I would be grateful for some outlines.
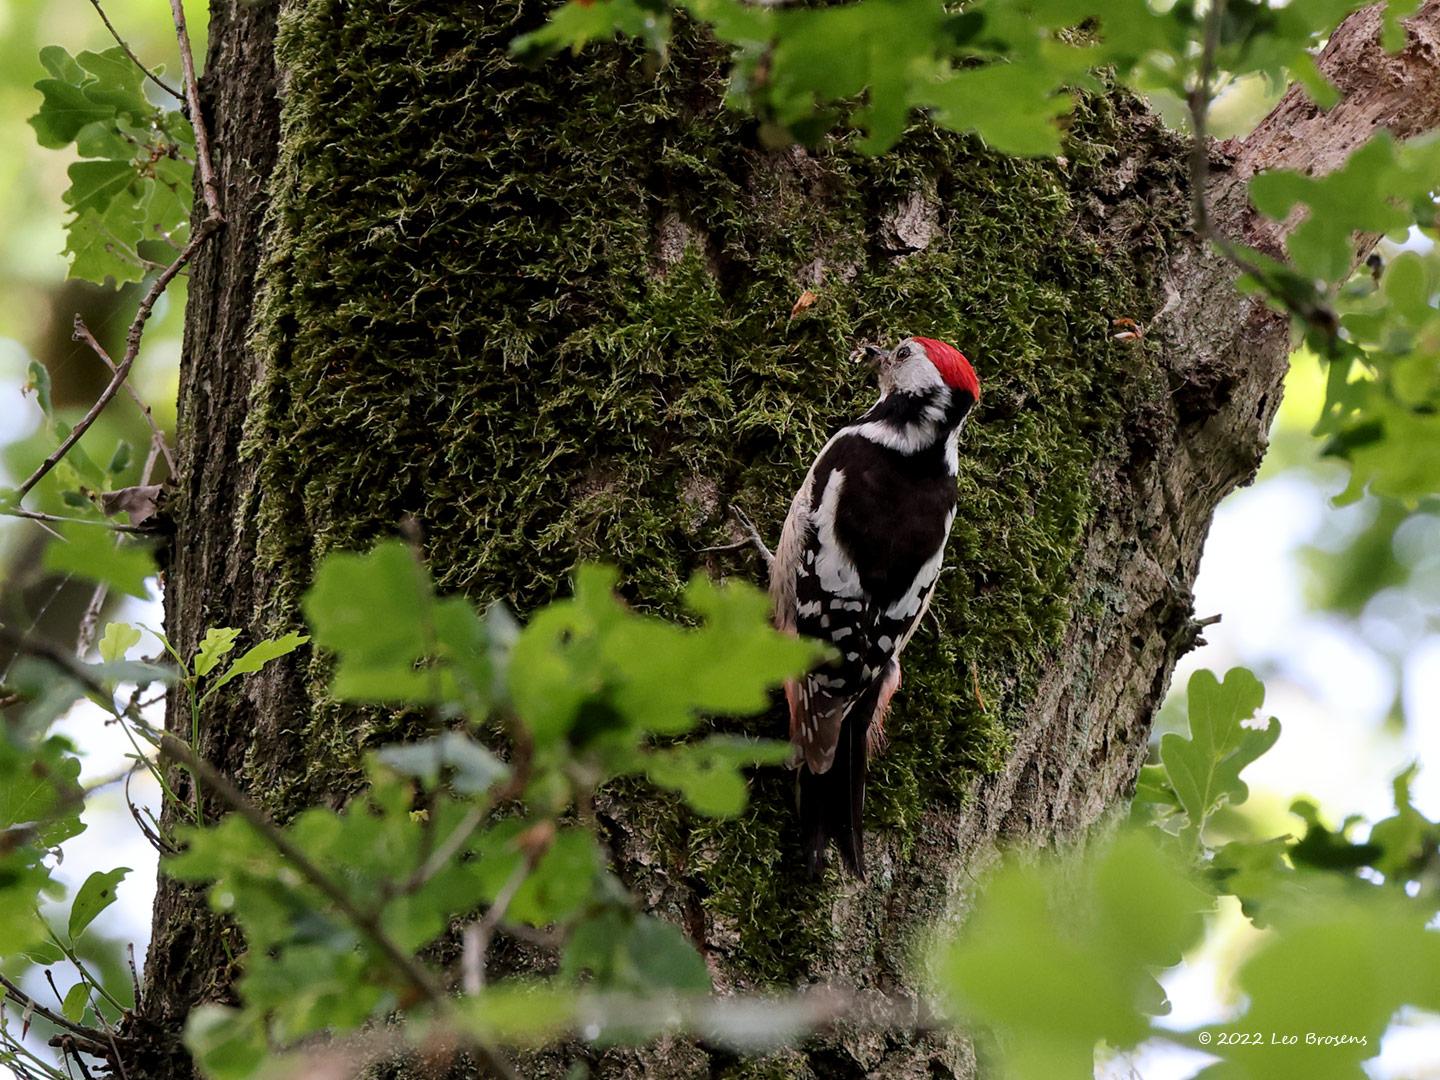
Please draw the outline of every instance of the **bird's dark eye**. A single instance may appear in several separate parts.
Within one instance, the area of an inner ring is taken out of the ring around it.
[[[903,360],[907,359],[910,355],[911,351],[909,346],[904,346],[898,350],[897,355],[896,353],[898,359]]]

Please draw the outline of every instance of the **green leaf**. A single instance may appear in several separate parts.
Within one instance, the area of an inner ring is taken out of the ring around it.
[[[1091,1075],[1097,1040],[1123,1050],[1147,1039],[1151,1029],[1148,1015],[1164,1008],[1152,972],[1171,964],[1200,939],[1211,899],[1167,852],[1154,830],[1129,830],[1084,861],[1051,857],[1036,863],[1009,862],[989,879],[962,931],[938,950],[936,969],[940,987],[962,1018],[996,1028],[1007,1076],[1029,1078]]]
[[[189,224],[194,200],[192,188],[193,167],[186,161],[170,158],[160,158],[153,166],[153,178],[149,181],[147,194],[144,201],[144,220],[141,233],[145,239],[158,240],[162,234],[170,234],[173,239],[183,239],[182,229]]]
[[[0,739],[0,830],[29,825],[35,827],[34,842],[41,847],[54,847],[85,830],[78,815],[83,802],[83,790],[79,787],[80,761],[73,755],[68,741],[53,735],[32,749],[20,749],[6,739]]]
[[[1291,812],[1302,818],[1307,824],[1305,835],[1287,852],[1295,866],[1309,866],[1317,869],[1351,871],[1370,865],[1381,853],[1377,846],[1366,843],[1353,843],[1346,834],[1356,822],[1352,820],[1343,823],[1339,829],[1331,830],[1322,820],[1318,809],[1311,801],[1300,799],[1292,803]]]
[[[82,440],[71,447],[57,469],[62,468],[72,469],[80,481],[94,491],[104,490],[108,479],[104,471],[93,460],[86,451]],[[62,440],[70,436],[72,429],[69,424],[57,419],[53,424],[56,436]],[[74,505],[88,506],[90,502],[86,499]]]
[[[549,21],[541,29],[516,37],[510,45],[511,53],[523,57],[543,57],[567,48],[575,52],[592,42],[611,39],[618,33],[642,38],[654,51],[663,52],[669,36],[671,19],[668,11],[629,0],[572,0],[551,13]]]
[[[185,1019],[184,1044],[195,1057],[208,1080],[245,1080],[259,1075],[267,1056],[267,1041],[262,1016],[226,1006],[209,1004],[196,1006]]]
[[[936,107],[935,119],[955,131],[976,130],[992,148],[1002,153],[1025,156],[1058,154],[1060,147],[1060,131],[1056,121],[1070,112],[1073,104],[1070,95],[1062,92],[1058,73],[1038,64],[1000,63],[958,70],[925,92],[928,100]]]
[[[234,646],[241,632],[238,628],[221,627],[208,629],[200,644],[190,666],[195,676],[200,677],[207,675]]]
[[[45,547],[44,568],[53,572],[70,573],[143,599],[147,597],[145,582],[157,572],[149,548],[123,538],[116,542],[116,534],[100,525],[63,524],[57,527],[64,542],[52,542]]]
[[[1291,170],[1275,170],[1255,176],[1250,183],[1251,200],[1265,215],[1282,220],[1300,203],[1308,209],[1304,219],[1287,238],[1287,249],[1297,270],[1309,277],[1338,282],[1349,275],[1353,258],[1351,238],[1355,233],[1382,233],[1406,228],[1410,223],[1433,221],[1434,213],[1429,201],[1436,167],[1440,164],[1440,144],[1432,137],[1417,139],[1398,147],[1387,130],[1382,129],[1350,156],[1343,166],[1321,177],[1311,177]]]
[[[106,467],[106,471],[112,478],[121,474],[130,466],[132,450],[130,443],[125,440],[118,440],[115,451]]]
[[[650,754],[644,759],[647,777],[658,786],[679,792],[694,810],[706,816],[718,818],[734,817],[743,810],[748,798],[748,788],[740,770],[743,766],[786,763],[792,754],[790,743],[773,740],[755,740],[740,736],[718,735],[693,743],[678,746]]]
[[[1411,803],[1411,785],[1420,767],[1416,762],[1396,776],[1392,784],[1396,814],[1377,823],[1370,830],[1369,841],[1379,852],[1372,865],[1384,875],[1388,883],[1402,886],[1423,874],[1430,853],[1440,847],[1440,825],[1425,818]]]
[[[87,123],[76,135],[74,139],[77,153],[83,158],[100,158],[128,162],[134,157],[136,147],[123,136],[115,120],[111,119]]]
[[[1162,737],[1160,754],[1171,785],[1188,818],[1190,829],[1197,834],[1208,818],[1224,801],[1236,806],[1245,800],[1249,791],[1239,775],[1241,770],[1271,747],[1280,734],[1279,722],[1271,717],[1265,728],[1248,728],[1241,725],[1263,705],[1264,687],[1250,672],[1242,668],[1231,669],[1222,684],[1211,672],[1202,670],[1193,674],[1188,687],[1190,737],[1171,732]]]
[[[330,692],[339,700],[426,703],[435,701],[437,676],[418,667],[436,643],[432,618],[433,598],[429,577],[408,546],[398,541],[386,541],[365,554],[333,553],[323,561],[302,604],[316,644],[338,655]]]
[[[542,747],[567,739],[598,750],[631,746],[643,733],[678,734],[690,730],[702,712],[741,714],[755,713],[767,706],[769,689],[807,668],[828,651],[816,642],[783,634],[770,627],[768,601],[760,591],[736,581],[720,589],[698,575],[687,590],[687,604],[704,618],[703,626],[690,630],[627,610],[614,594],[615,573],[606,567],[584,566],[577,571],[574,600],[554,602],[535,615],[514,647],[508,671],[509,692],[517,713]]]
[[[118,198],[112,200],[103,212],[88,208],[80,212],[68,225],[65,252],[70,258],[69,277],[104,285],[109,278],[117,285],[143,280],[145,265],[136,249],[141,239],[142,213],[132,199]]]
[[[672,924],[648,915],[641,915],[635,921],[627,943],[630,961],[638,974],[638,985],[652,992],[656,990],[672,990],[679,993],[709,993],[712,989],[710,974],[705,962],[689,938]]]
[[[1341,100],[1339,90],[1323,75],[1311,54],[1300,52],[1292,61],[1290,74],[1302,85],[1313,102],[1321,108],[1328,110]]]
[[[39,51],[39,58],[42,65],[52,77],[66,83],[77,85],[86,80],[85,72],[65,48],[59,46],[51,45],[42,47]]]
[[[1152,765],[1146,765],[1141,768],[1137,781],[1134,798],[1136,802],[1153,804],[1176,810],[1183,809],[1163,767]]]
[[[77,63],[94,77],[84,85],[86,96],[98,103],[109,107],[116,113],[127,115],[137,123],[145,123],[158,110],[145,99],[142,90],[144,74],[120,47],[116,46],[101,53],[82,51],[76,57]]]
[[[515,893],[507,912],[507,918],[513,921],[541,926],[563,919],[580,909],[592,897],[601,860],[595,837],[586,829],[570,827],[557,830],[535,866]],[[491,827],[482,834],[476,846],[477,860],[476,875],[482,898],[488,903],[494,900],[522,867],[525,857],[522,842],[539,842],[531,831],[533,823],[521,820],[507,820]]]
[[[77,893],[71,907],[68,926],[69,937],[73,940],[79,937],[98,915],[115,902],[117,885],[131,872],[129,867],[121,867],[105,872],[96,871],[90,874]]]
[[[63,997],[61,1013],[68,1019],[75,1023],[80,1023],[84,1017],[90,1001],[90,992],[88,983],[82,980],[73,985]]]
[[[1240,901],[1242,912],[1258,927],[1264,927],[1270,921],[1271,910],[1287,900],[1297,875],[1287,861],[1291,843],[1287,836],[1254,842],[1231,841],[1215,851],[1211,861],[1211,873],[1220,890],[1234,895]]]
[[[1399,900],[1385,904],[1377,895],[1364,902],[1331,898],[1265,936],[1241,966],[1237,983],[1246,1010],[1234,1023],[1216,1031],[1257,1031],[1299,1035],[1293,1044],[1278,1046],[1268,1039],[1256,1045],[1218,1040],[1211,1050],[1233,1068],[1229,1075],[1295,1078],[1364,1076],[1359,1064],[1380,1052],[1382,1035],[1394,1016],[1406,1006],[1433,1011],[1440,1007],[1440,933],[1426,929],[1424,917]],[[1313,1040],[1306,1033],[1349,1038]]]
[[[21,389],[22,394],[34,394],[37,402],[48,422],[53,417],[53,410],[51,392],[51,381],[47,366],[32,358],[27,365],[27,378]]]
[[[125,623],[111,622],[107,626],[99,642],[99,652],[102,660],[108,663],[123,660],[128,650],[140,642],[142,635],[140,629]]]
[[[67,171],[72,183],[64,195],[65,204],[78,213],[88,209],[100,213],[107,209],[113,200],[125,193],[138,178],[132,163],[106,160],[74,162]]]
[[[45,148],[60,149],[69,144],[87,124],[112,121],[115,114],[114,107],[92,100],[79,86],[57,78],[41,79],[33,85],[43,96],[43,102],[38,112],[27,121],[35,131],[39,144]]]
[[[1440,490],[1440,416],[1431,405],[1417,409],[1401,403],[1389,396],[1377,394],[1369,401],[1369,417],[1376,426],[1373,438],[1351,444],[1344,451],[1352,466],[1352,482],[1376,494],[1412,501]]]
[[[309,636],[292,631],[280,637],[259,642],[234,661],[224,674],[210,684],[207,690],[207,697],[241,675],[257,672],[270,662],[294,651],[309,641]]]

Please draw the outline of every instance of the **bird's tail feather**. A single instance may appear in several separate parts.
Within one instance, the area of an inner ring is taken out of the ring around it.
[[[808,869],[812,875],[818,875],[824,867],[826,847],[833,840],[847,869],[856,877],[864,879],[864,841],[862,820],[868,759],[867,735],[880,698],[883,680],[876,680],[843,719],[833,764],[823,773],[815,773],[802,761],[798,770],[797,800]]]

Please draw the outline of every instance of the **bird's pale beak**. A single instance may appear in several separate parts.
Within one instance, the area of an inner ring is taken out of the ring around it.
[[[863,350],[860,359],[873,369],[878,369],[891,355],[890,351],[871,345],[866,345]]]

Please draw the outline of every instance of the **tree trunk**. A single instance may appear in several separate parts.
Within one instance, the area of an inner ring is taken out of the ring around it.
[[[832,428],[867,405],[874,388],[845,360],[855,343],[921,333],[956,342],[979,369],[985,397],[963,440],[959,514],[932,624],[917,637],[871,786],[869,881],[804,881],[786,774],[757,776],[752,809],[735,823],[693,822],[674,800],[616,790],[601,807],[616,868],[651,909],[685,927],[706,952],[721,988],[831,982],[892,989],[909,985],[915,932],[964,904],[966,889],[1002,839],[1045,841],[1084,828],[1129,792],[1175,660],[1197,640],[1190,591],[1215,504],[1255,472],[1279,398],[1289,341],[1286,320],[1232,289],[1233,273],[1189,235],[1185,144],[1123,90],[1081,100],[1060,161],[1016,161],[920,123],[884,159],[864,159],[842,138],[814,151],[761,149],[752,123],[722,108],[724,53],[686,28],[661,69],[633,45],[603,46],[526,71],[507,59],[508,40],[540,21],[548,4],[455,0],[215,0],[206,93],[228,226],[194,266],[181,389],[182,465],[167,600],[168,631],[183,652],[214,624],[262,635],[291,627],[317,559],[330,550],[362,547],[414,517],[441,587],[528,610],[560,592],[577,559],[616,561],[635,605],[671,614],[691,572],[759,577],[748,553],[699,554],[734,535],[726,510],[740,504],[773,536],[808,462]],[[1359,13],[1336,34],[1320,63],[1350,96],[1326,115],[1292,92],[1250,140],[1214,150],[1211,213],[1223,232],[1268,247],[1279,235],[1248,211],[1241,180],[1261,166],[1331,167],[1382,123],[1403,137],[1435,125],[1437,0],[1430,0],[1397,58],[1379,51],[1375,12]],[[304,656],[246,683],[206,716],[200,749],[280,816],[354,792],[362,749],[404,733],[405,717],[343,708],[324,698],[325,666]],[[195,891],[161,879],[143,1001],[157,1049],[146,1076],[189,1075],[182,1056],[162,1056],[191,1005],[227,997],[239,943]],[[770,1061],[771,1075],[909,1077],[968,1072],[964,1047],[918,1039],[835,1036]],[[605,1075],[708,1076],[727,1064],[694,1045],[598,1060]],[[1149,324],[1142,342],[1116,340],[1118,318]],[[792,319],[791,307],[806,288],[819,300]],[[747,729],[777,735],[778,712]]]

